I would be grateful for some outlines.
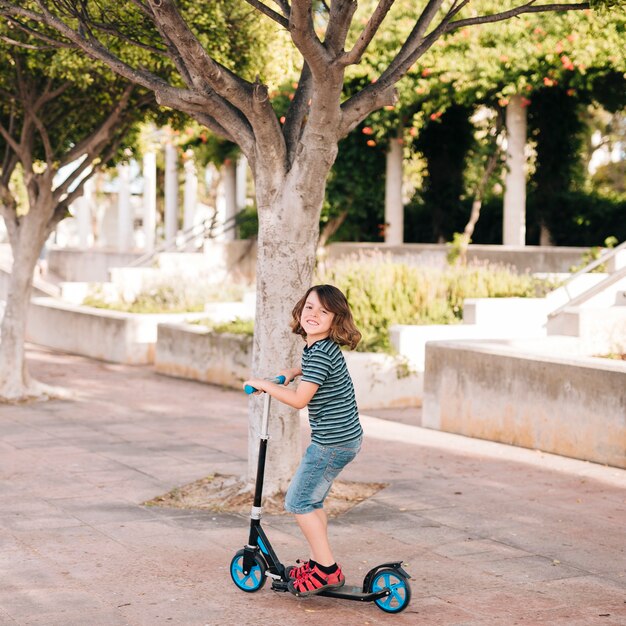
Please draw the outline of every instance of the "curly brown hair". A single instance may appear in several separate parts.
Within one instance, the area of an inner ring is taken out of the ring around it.
[[[322,284],[311,287],[293,308],[291,326],[293,332],[300,335],[306,340],[307,334],[299,322],[307,299],[311,292],[316,292],[322,306],[334,314],[329,337],[338,344],[348,346],[351,350],[357,346],[362,336],[355,324],[349,305],[345,296],[340,290],[332,285]]]

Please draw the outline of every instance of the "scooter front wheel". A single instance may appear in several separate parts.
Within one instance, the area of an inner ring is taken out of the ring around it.
[[[231,561],[230,570],[231,577],[236,586],[240,589],[246,592],[255,592],[262,588],[266,581],[265,571],[267,570],[267,565],[263,557],[258,554],[254,555],[254,564],[248,575],[244,573],[243,563],[244,559],[244,550],[240,549],[235,555]]]
[[[390,595],[378,599],[373,602],[382,610],[389,613],[398,613],[404,610],[408,606],[411,596],[411,591],[409,583],[406,577],[396,570],[391,568],[387,568],[379,570],[372,579],[370,591],[377,592],[387,588],[390,590]]]

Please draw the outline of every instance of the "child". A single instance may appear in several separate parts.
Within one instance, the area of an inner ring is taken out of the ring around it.
[[[303,337],[306,343],[303,351],[301,367],[288,368],[280,372],[286,379],[284,386],[262,379],[252,379],[243,383],[253,387],[294,408],[301,409],[308,405],[309,419],[312,433],[311,441],[291,482],[285,498],[285,509],[293,514],[310,547],[310,559],[286,570],[290,578],[288,589],[297,596],[314,595],[328,588],[341,587],[345,582],[345,578],[331,551],[327,531],[327,518],[323,505],[334,480],[345,466],[354,459],[361,446],[362,434],[352,381],[339,345],[345,345],[354,350],[362,336],[356,327],[346,298],[340,290],[330,285],[318,285],[309,289],[292,311],[292,330]],[[297,376],[303,377],[297,388],[287,388],[287,384]]]

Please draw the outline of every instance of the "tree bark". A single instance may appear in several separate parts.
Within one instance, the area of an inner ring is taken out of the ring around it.
[[[256,189],[259,214],[256,311],[252,370],[254,376],[273,377],[283,368],[299,365],[304,344],[300,336],[293,334],[290,327],[292,308],[311,284],[314,270],[322,200],[318,182],[307,176],[304,182],[298,168],[306,166],[296,163],[291,171],[278,180],[272,175],[269,181],[264,172],[257,172]],[[285,490],[301,455],[298,411],[278,402],[272,404],[272,418],[270,424],[272,443],[269,447],[265,486],[268,493]],[[254,479],[258,448],[258,435],[263,398],[252,397],[249,414],[248,479]],[[319,161],[330,163],[330,154]]]
[[[4,317],[0,326],[0,398],[6,401],[12,401],[41,396],[46,387],[30,379],[25,356],[25,340],[28,309],[31,297],[33,276],[39,254],[51,230],[50,221],[54,211],[54,206],[36,206],[26,215],[13,220],[6,220],[13,257],[13,262],[8,289]]]

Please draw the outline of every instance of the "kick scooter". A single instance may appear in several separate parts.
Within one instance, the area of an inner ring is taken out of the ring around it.
[[[231,577],[236,586],[244,592],[256,592],[264,586],[267,577],[272,580],[272,590],[284,592],[288,591],[289,578],[285,567],[279,559],[261,525],[262,507],[262,495],[267,447],[269,436],[268,429],[271,398],[269,394],[265,394],[261,428],[257,471],[253,504],[251,509],[249,539],[247,545],[236,553],[231,561],[230,568]],[[402,561],[394,561],[381,564],[371,569],[366,575],[361,586],[346,586],[325,590],[316,595],[365,602],[373,602],[382,610],[388,613],[399,613],[408,606],[411,596],[409,581],[410,576],[402,569]],[[272,381],[282,385],[285,379],[282,375]],[[245,390],[249,395],[257,390],[247,385]]]

